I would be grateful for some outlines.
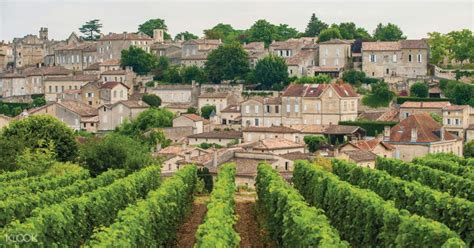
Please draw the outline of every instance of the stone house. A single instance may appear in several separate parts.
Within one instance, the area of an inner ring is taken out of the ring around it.
[[[285,58],[286,63],[288,66],[288,73],[290,77],[295,76],[297,77],[308,76],[310,72],[312,67],[316,66],[316,62],[317,52],[314,50],[301,50],[293,56]]]
[[[458,156],[463,156],[463,140],[460,138],[446,131],[444,127],[434,120],[431,117],[428,113],[417,113],[409,116],[390,129],[386,128],[384,131],[384,142],[388,143],[396,147],[396,151],[395,158],[405,161],[410,161],[414,158],[423,156],[429,153],[452,153]]]
[[[265,127],[278,126],[282,124],[281,103],[281,97],[256,97],[254,98],[250,98],[242,102],[241,103],[241,107],[242,125],[246,127],[253,126],[261,126]]]
[[[120,34],[118,33],[110,33],[106,35],[101,35],[100,39],[97,42],[97,49],[98,61],[103,61],[111,59],[120,59],[121,55],[121,51],[127,49],[131,46],[137,47],[142,49],[147,52],[150,52],[150,46],[153,42],[152,38],[145,34],[140,32],[136,33],[129,33],[125,32]]]
[[[251,126],[249,127],[245,127],[242,132],[243,134],[243,139],[245,143],[253,143],[264,139],[268,139],[283,138],[292,142],[299,143],[303,143],[303,138],[300,133],[300,131],[286,126],[279,126],[261,127]]]
[[[59,47],[54,50],[54,57],[55,65],[59,65],[71,70],[77,71],[81,71],[91,65],[97,61],[97,45],[93,42],[81,42],[77,44],[69,44]]]
[[[261,139],[255,142],[249,144],[247,143],[240,146],[247,150],[257,152],[277,154],[278,155],[297,152],[300,153],[305,153],[305,145],[303,144],[292,141],[285,138],[279,137],[281,138],[269,138]]]
[[[91,81],[87,83],[80,88],[81,92],[82,102],[87,104],[93,107],[97,107],[101,105],[100,98],[100,90],[102,83],[101,81],[95,80],[96,81]]]
[[[385,142],[380,138],[374,138],[376,139],[366,140],[361,140],[351,141],[339,147],[339,152],[341,153],[343,152],[359,150],[364,151],[368,151],[374,153],[375,155],[387,158],[394,158],[396,149],[394,146]]]
[[[270,44],[269,49],[270,53],[280,57],[286,58],[291,57],[297,54],[306,44],[304,41],[296,39],[290,39],[286,41],[274,41]]]
[[[128,100],[128,95],[129,87],[123,83],[119,82],[109,81],[111,82],[106,82],[101,85],[100,90],[100,95],[101,103],[104,104],[113,104],[119,101]]]
[[[61,77],[48,77],[44,79],[44,89],[45,97],[46,101],[56,101],[59,95],[63,94],[66,90],[79,90],[85,85],[90,82],[97,80],[97,75],[90,75],[84,74],[82,75],[77,75]]]
[[[220,124],[226,126],[231,126],[236,125],[240,126],[242,121],[240,105],[236,104],[231,104],[233,105],[229,105],[225,108],[220,111],[220,120],[221,120]]]
[[[199,133],[188,136],[188,144],[191,145],[198,145],[202,143],[208,143],[217,144],[225,147],[234,142],[238,144],[242,142],[242,132],[236,131],[213,131],[209,132]]]
[[[367,76],[381,78],[395,77],[410,78],[416,78],[422,76],[426,76],[428,72],[429,48],[426,40],[422,39],[423,40],[412,40],[365,42],[362,43],[362,69],[366,74]]]
[[[164,106],[171,103],[180,103],[191,104],[197,107],[198,101],[197,99],[200,93],[200,87],[195,83],[190,84],[159,84],[154,87],[150,88],[146,88],[146,93],[154,94],[160,97]]]
[[[337,154],[336,158],[342,159],[356,164],[361,167],[365,167],[374,169],[375,167],[375,163],[377,156],[377,155],[370,151],[364,150],[347,150],[349,151],[344,151]]]
[[[88,105],[78,101],[60,101],[55,103],[55,117],[62,121],[72,129],[77,130],[85,130],[89,132],[96,132],[99,120],[98,119],[98,110]]]
[[[13,50],[13,45],[10,43],[6,43],[2,41],[1,43],[0,41],[0,72],[2,72],[8,69],[7,67],[10,66],[11,69],[13,66],[14,61]]]
[[[129,87],[130,91],[129,93],[131,94],[133,93],[134,83],[137,76],[135,72],[130,68],[132,67],[127,67],[124,69],[118,69],[108,70],[101,72],[100,77],[103,82],[113,81],[118,82],[124,83],[125,85]]]
[[[337,39],[331,39],[331,40],[319,43],[319,70],[315,70],[315,75],[321,73],[325,73],[331,75],[335,77],[339,77],[340,72],[351,67],[350,61],[352,57],[351,54],[351,44],[349,41]]]
[[[52,44],[48,39],[48,29],[43,27],[42,27],[37,35],[28,34],[22,38],[13,38],[13,49],[14,63],[16,68],[31,66],[35,66],[42,63],[44,58],[47,54],[48,47]]]
[[[210,153],[210,152],[197,147],[187,146],[184,144],[182,145],[169,146],[157,152],[157,157],[163,159],[162,171],[162,175],[169,176],[180,169],[181,165],[178,161],[185,160],[189,161],[194,158],[205,155]]]
[[[402,120],[413,114],[422,113],[430,113],[438,115],[441,117],[443,114],[443,108],[444,108],[451,105],[450,102],[446,101],[432,102],[417,102],[407,101],[400,105],[399,113],[399,117],[401,121]]]
[[[181,114],[183,115],[177,117],[173,119],[173,127],[192,127],[193,131],[193,134],[197,134],[210,131],[210,128],[209,121],[195,114]]]
[[[189,108],[196,108],[195,105],[193,105],[189,103],[165,103],[167,104],[162,104],[162,107],[165,108],[177,116],[178,116],[187,112]]]
[[[235,104],[239,103],[240,98],[239,96],[229,92],[213,92],[211,93],[201,93],[201,94],[198,98],[198,108],[199,110],[203,107],[207,105],[211,105],[216,107],[216,115],[219,116],[221,112],[221,110],[226,108],[229,105]]]
[[[151,46],[151,53],[158,57],[158,58],[163,56],[169,59],[170,64],[175,65],[180,65],[181,63],[182,51],[182,47],[181,43],[175,42],[171,43],[156,43],[152,45]]]
[[[141,101],[133,100],[121,100],[112,104],[105,104],[97,108],[98,110],[98,118],[100,122],[98,129],[98,131],[104,132],[109,131],[113,131],[116,127],[120,125],[126,120],[130,121],[134,119],[142,112],[148,109],[149,105]]]
[[[269,50],[265,49],[265,46],[264,42],[252,42],[244,44],[244,49],[247,53],[249,58],[249,62],[250,68],[255,68],[256,65],[258,61],[268,55],[268,51]]]
[[[202,68],[207,60],[208,54],[213,50],[217,48],[221,45],[221,40],[199,39],[192,39],[182,43],[181,60],[181,65],[186,66],[192,66],[194,65]]]
[[[466,129],[468,129],[470,122],[469,123],[471,106],[467,105],[449,105],[451,106],[446,106],[442,109],[442,113],[443,123],[445,130],[457,136],[466,140]]]
[[[472,140],[474,140],[474,124],[470,124],[466,130],[465,131],[465,141],[468,142]]]

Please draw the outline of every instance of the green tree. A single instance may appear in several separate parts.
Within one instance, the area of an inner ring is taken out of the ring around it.
[[[175,84],[179,83],[183,83],[183,77],[182,77],[180,68],[176,66],[171,66],[173,67],[170,67],[164,72],[163,79],[166,82]]]
[[[347,70],[343,72],[343,76],[342,77],[344,81],[354,85],[363,83],[366,77],[366,74],[362,71],[351,70]]]
[[[154,80],[163,80],[164,78],[164,76],[170,65],[169,58],[168,58],[164,56],[160,56],[158,59],[157,64],[155,68],[153,68],[152,72],[154,76]]]
[[[37,176],[43,174],[47,171],[57,162],[55,159],[56,157],[54,144],[51,140],[48,144],[43,144],[44,142],[40,140],[38,146],[41,148],[32,149],[27,147],[21,154],[17,156],[16,161],[19,169],[27,171],[29,176]]]
[[[328,142],[326,138],[324,136],[308,135],[309,136],[305,136],[303,140],[308,147],[308,150],[312,153],[313,153],[318,150],[323,146],[328,144]]]
[[[73,130],[68,127],[62,122],[54,117],[47,115],[35,115],[18,121],[14,121],[2,130],[2,134],[4,138],[21,142],[24,146],[32,149],[41,148],[45,148],[51,141],[55,146],[55,153],[59,161],[71,161],[76,158],[78,149]]]
[[[220,39],[223,41],[227,39],[227,37],[231,36],[232,34],[236,32],[236,31],[231,25],[227,24],[220,23],[210,29],[204,30],[204,33],[207,39]]]
[[[318,84],[331,83],[329,82],[333,79],[331,77],[325,74],[319,74],[315,76],[305,76],[298,78],[294,81],[294,83],[301,84]]]
[[[152,69],[156,68],[157,64],[157,58],[151,54],[138,47],[131,46],[129,49],[123,50],[121,52],[121,66],[131,66],[136,73],[140,75],[145,75],[149,73]]]
[[[462,63],[468,59],[471,59],[471,62],[474,61],[474,37],[472,31],[468,29],[464,29],[460,31],[454,31],[447,34],[447,36],[451,38],[452,42],[450,47],[452,54],[452,58],[453,58],[462,64]]]
[[[318,42],[323,42],[328,41],[331,39],[342,39],[342,36],[338,28],[333,26],[334,27],[331,27],[322,31],[321,32],[318,39]]]
[[[474,140],[472,140],[470,141],[466,143],[465,143],[464,147],[464,151],[463,153],[465,158],[474,158]]]
[[[36,97],[34,98],[32,103],[32,107],[40,107],[45,105],[46,103],[45,97],[43,96],[39,97]]]
[[[201,116],[206,119],[209,119],[212,113],[216,113],[216,107],[213,105],[206,105],[201,108]]]
[[[388,107],[390,103],[395,95],[389,88],[388,84],[382,81],[382,82],[375,83],[371,84],[371,92],[363,97],[362,102],[364,105],[372,107]]]
[[[146,103],[150,106],[153,107],[157,107],[161,106],[161,103],[162,101],[160,97],[156,95],[152,94],[144,94],[142,97],[142,101]]]
[[[248,55],[241,44],[235,42],[230,44],[225,44],[212,51],[208,56],[207,60],[205,64],[205,71],[209,78],[209,80],[215,83],[219,83],[223,80],[233,80],[244,79],[249,70],[249,66]]]
[[[310,37],[314,37],[319,35],[321,31],[328,28],[328,25],[320,20],[316,17],[315,13],[313,13],[307,26],[305,30],[305,36]]]
[[[94,138],[90,139],[80,147],[80,163],[90,171],[93,176],[98,175],[110,169],[125,169],[131,172],[154,163],[148,148],[139,142],[129,137],[116,134],[110,134],[102,139]]]
[[[361,39],[366,41],[371,39],[370,35],[366,29],[359,27],[359,28],[352,22],[348,22],[344,23],[340,23],[339,25],[332,25],[338,28],[343,39]]]
[[[410,96],[421,97],[425,98],[428,97],[429,89],[428,85],[426,83],[420,82],[416,82],[418,83],[414,83],[410,88]]]
[[[198,114],[198,109],[195,107],[189,107],[186,112],[188,114]]]
[[[386,25],[381,24],[383,23],[379,23],[376,28],[373,35],[374,40],[385,41],[395,41],[402,40],[406,39],[402,31],[397,25],[390,23]]]
[[[2,136],[0,136],[0,170],[3,171],[13,171],[18,169],[17,162],[16,164],[16,159],[17,155],[21,154],[25,147],[25,144],[16,139],[10,139],[6,137]]]
[[[428,33],[429,39],[428,38],[428,42],[430,49],[430,63],[437,65],[440,65],[443,60],[449,53],[449,37],[445,35],[438,32],[430,32],[432,33]]]
[[[194,81],[202,83],[206,81],[206,76],[204,70],[194,65],[192,66],[190,66],[182,68],[183,79],[185,83],[191,83],[194,79]]]
[[[167,32],[167,27],[164,20],[162,19],[151,19],[139,25],[138,30],[139,31],[146,34],[151,37],[153,37],[153,30],[158,29],[163,29],[164,31],[164,38],[165,40],[169,40],[172,38],[171,37]]]
[[[275,40],[281,40],[281,37],[279,37],[278,32],[277,26],[274,25],[263,19],[259,20],[258,20],[247,30],[248,40],[249,42],[262,41],[264,42],[266,47],[268,47],[271,42]]]
[[[272,55],[270,55],[258,61],[255,68],[254,77],[255,82],[260,84],[262,89],[274,89],[278,90],[283,88],[288,81],[288,68],[284,59],[280,57]]]
[[[290,27],[286,24],[281,24],[277,26],[276,27],[276,28],[278,40],[287,40],[291,38],[294,38],[299,36],[299,32],[295,29],[296,28]]]
[[[102,25],[98,19],[95,19],[93,20],[88,21],[78,29],[84,36],[80,36],[85,40],[90,40],[88,41],[96,40],[100,38],[100,33],[102,26]]]
[[[435,113],[430,113],[430,116],[437,122],[442,125],[443,125],[443,120],[441,116]]]
[[[176,35],[174,39],[176,40],[180,40],[182,39],[186,41],[189,40],[194,39],[198,39],[198,36],[191,33],[187,31],[183,32],[181,32],[177,34]]]

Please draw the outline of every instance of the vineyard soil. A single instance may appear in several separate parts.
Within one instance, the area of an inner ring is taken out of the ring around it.
[[[176,247],[181,248],[190,248],[194,247],[195,241],[196,243],[195,235],[199,225],[203,222],[205,216],[207,211],[206,202],[209,199],[207,195],[206,197],[197,197],[194,202],[192,209],[186,222],[182,225],[178,231],[177,236],[177,242]]]

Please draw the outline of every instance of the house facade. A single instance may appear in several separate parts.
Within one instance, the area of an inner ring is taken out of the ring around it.
[[[210,131],[209,124],[208,120],[205,119],[195,114],[183,114],[173,119],[173,127],[192,127],[193,131],[193,134],[197,134]]]
[[[281,97],[257,97],[245,100],[241,102],[241,106],[242,126],[247,127],[252,126],[261,127],[265,127],[278,126],[282,124],[281,103]]]
[[[134,119],[142,112],[148,109],[149,105],[141,101],[131,100],[122,100],[112,104],[105,104],[99,107],[98,108],[98,118],[100,122],[98,127],[98,131],[104,132],[109,131],[113,131],[118,126],[125,122],[124,121],[128,120],[130,121]]]
[[[113,104],[119,101],[128,100],[128,95],[129,87],[123,83],[119,82],[111,81],[110,82],[106,82],[101,85],[100,90],[100,95],[101,103],[104,104]]]
[[[83,75],[79,75],[60,77],[48,77],[44,79],[45,97],[46,101],[56,101],[58,98],[58,96],[64,93],[68,90],[79,90],[85,85],[90,82],[97,80],[97,77],[94,75],[89,75],[85,74]]]
[[[121,59],[121,51],[127,49],[131,46],[137,47],[142,49],[147,52],[150,52],[150,46],[153,42],[152,38],[145,34],[140,32],[136,33],[129,33],[125,32],[120,34],[118,33],[110,33],[106,35],[102,35],[97,42],[97,61],[103,61],[111,59]]]
[[[451,105],[451,103],[447,101],[433,102],[417,102],[407,101],[400,105],[399,114],[399,119],[402,120],[406,118],[411,115],[421,113],[428,113],[435,114],[439,116],[443,116],[443,108],[447,107]]]

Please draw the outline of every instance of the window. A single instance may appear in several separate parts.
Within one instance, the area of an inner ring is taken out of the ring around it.
[[[250,112],[250,106],[248,105],[244,106],[246,107],[245,110],[246,108],[246,113],[249,114]]]
[[[389,73],[389,69],[387,67],[386,72],[387,76]]]
[[[328,91],[329,97],[331,97],[333,96],[332,90],[330,90]]]
[[[298,113],[299,111],[299,106],[297,102],[296,101],[294,108],[295,113]]]
[[[270,107],[270,105],[266,105],[266,113],[270,113],[271,112]]]
[[[345,100],[343,103],[343,110],[346,111],[347,111],[347,103]]]
[[[87,97],[93,97],[94,96],[92,92],[88,92],[87,95]]]
[[[461,124],[460,123],[459,119],[456,118],[455,120],[455,124],[457,125]]]
[[[394,54],[392,56],[392,62],[396,63],[397,61],[397,56],[398,55]]]
[[[285,163],[285,170],[288,170],[289,166],[289,162],[287,160]]]
[[[259,119],[257,118],[255,118],[255,126],[259,126]]]
[[[59,87],[57,86],[55,86],[55,91],[56,93],[59,92]]]
[[[371,54],[369,57],[369,61],[375,63],[376,61],[376,55],[375,54]]]
[[[325,55],[328,56],[328,48],[325,48]]]
[[[289,103],[286,105],[286,112],[290,113],[289,112],[291,111],[291,107]]]
[[[325,66],[326,64],[326,59],[322,59],[322,65]]]
[[[450,125],[451,123],[451,119],[449,117],[447,120],[447,124]]]
[[[336,49],[336,54],[338,58],[340,54],[340,49]]]
[[[123,98],[123,90],[121,90],[120,93],[120,98]]]
[[[307,109],[307,105],[305,103],[303,106],[303,110],[306,111]]]
[[[275,106],[275,113],[279,113],[279,106]]]
[[[321,107],[320,102],[317,102],[316,105],[316,112],[320,112]]]
[[[421,63],[422,61],[422,56],[420,52],[417,57],[418,57],[418,62]]]
[[[335,59],[335,66],[339,66],[339,59]]]
[[[49,91],[51,94],[52,90],[52,86],[49,86]]]
[[[259,113],[259,106],[257,105],[255,105],[255,113]]]
[[[113,97],[116,98],[117,96],[117,91],[115,89],[113,92]]]
[[[408,59],[409,62],[412,62],[412,56],[413,55],[409,54]]]

